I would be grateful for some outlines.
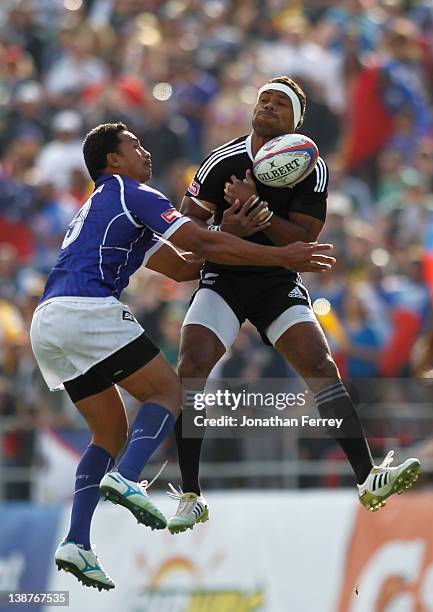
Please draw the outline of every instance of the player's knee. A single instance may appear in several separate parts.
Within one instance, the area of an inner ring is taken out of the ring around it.
[[[312,362],[311,367],[311,377],[335,379],[339,377],[338,369],[330,354],[328,353],[325,353],[318,355],[316,359]]]
[[[178,369],[179,376],[182,381],[186,379],[207,378],[214,364],[214,359],[206,359],[205,355],[207,351],[189,350],[190,351],[185,351],[181,354]]]

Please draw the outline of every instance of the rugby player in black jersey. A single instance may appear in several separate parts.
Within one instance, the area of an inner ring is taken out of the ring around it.
[[[342,381],[321,328],[312,310],[308,293],[299,274],[286,269],[224,265],[206,262],[199,284],[183,324],[180,346],[179,374],[182,380],[206,379],[214,365],[232,345],[243,322],[247,319],[255,326],[266,342],[272,344],[305,380],[314,394],[320,417],[343,419],[341,428],[328,429],[348,458],[356,477],[360,502],[368,509],[378,510],[390,495],[408,488],[415,480],[419,471],[418,459],[409,459],[397,467],[390,467],[392,450],[380,466],[375,466],[359,418]],[[297,241],[316,241],[325,222],[328,179],[328,170],[325,162],[320,156],[313,172],[292,188],[273,188],[255,181],[252,174],[253,158],[263,145],[276,136],[295,132],[302,124],[306,108],[306,97],[300,86],[287,76],[272,78],[259,91],[252,119],[253,133],[233,140],[212,151],[201,164],[183,200],[181,211],[199,224],[205,226],[213,216],[211,229],[233,233],[247,240],[266,245],[284,245]],[[172,496],[180,501],[177,511],[167,524],[172,533],[178,533],[208,518],[208,506],[201,493],[199,481],[199,462],[202,439],[182,437],[182,419],[188,418],[186,412],[176,422],[176,438],[183,486],[178,494],[172,488]],[[270,210],[262,213],[253,229],[243,215],[236,215],[235,197],[243,201],[253,194],[267,203]]]

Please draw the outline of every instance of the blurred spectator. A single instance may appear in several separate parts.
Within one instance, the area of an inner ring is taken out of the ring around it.
[[[45,77],[46,90],[53,100],[57,100],[57,96],[69,91],[81,92],[86,85],[101,83],[107,78],[107,67],[102,59],[94,55],[92,51],[94,42],[92,31],[77,31],[65,29],[61,34],[57,57],[53,62]]]
[[[240,135],[251,132],[251,107],[249,100],[245,101],[245,95],[248,96],[248,90],[243,89],[242,70],[242,65],[239,63],[229,63],[222,69],[220,77],[220,89],[213,99],[210,103],[207,111],[205,128],[206,150],[211,150],[232,139],[234,134]]]
[[[64,110],[55,115],[52,122],[52,128],[54,135],[54,139],[46,144],[42,149],[36,161],[36,166],[39,173],[39,179],[45,183],[50,183],[59,189],[67,189],[71,187],[72,179],[72,172],[77,169],[83,170],[87,175],[87,170],[84,163],[82,152],[82,140],[80,137],[83,129],[81,117],[78,112],[70,110]]]
[[[369,320],[367,310],[363,302],[362,293],[351,287],[345,294],[342,309],[342,322],[347,341],[347,345],[343,347],[343,353],[345,357],[345,375],[349,378],[374,378],[378,376],[379,372],[377,363],[379,358],[380,338],[377,332]]]
[[[217,92],[218,86],[214,78],[200,70],[194,60],[186,57],[181,57],[173,62],[171,67],[173,76],[173,93],[172,102],[180,116],[184,118],[187,124],[186,141],[188,157],[195,162],[199,162],[204,154],[203,146],[204,142],[204,127],[205,115],[208,105]]]
[[[145,108],[145,125],[137,131],[143,146],[148,150],[152,152],[152,182],[157,183],[160,190],[165,191],[164,180],[170,172],[174,164],[185,156],[184,126],[171,117],[168,108],[167,102],[158,102],[151,99]]]
[[[31,139],[40,146],[48,138],[48,121],[44,107],[44,92],[42,86],[36,81],[26,81],[18,87],[11,106],[11,110],[7,117],[7,122],[4,129],[2,149],[8,145],[16,139]]]

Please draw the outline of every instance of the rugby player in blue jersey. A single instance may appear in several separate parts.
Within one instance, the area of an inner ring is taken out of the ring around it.
[[[181,387],[176,375],[129,310],[118,298],[132,275],[142,264],[177,280],[188,280],[199,276],[200,262],[184,257],[168,244],[167,239],[183,251],[191,251],[208,260],[223,264],[282,266],[297,271],[327,271],[335,260],[323,253],[330,245],[296,243],[281,248],[257,245],[224,233],[208,232],[177,211],[164,195],[145,185],[151,175],[151,156],[123,123],[96,126],[86,137],[83,148],[84,157],[90,176],[95,182],[95,190],[69,225],[58,259],[48,278],[44,292],[32,319],[31,340],[36,359],[50,390],[65,388],[90,428],[92,439],[77,467],[70,530],[54,555],[58,568],[72,572],[83,584],[109,590],[115,585],[101,566],[90,544],[90,525],[100,494],[131,511],[138,521],[155,529],[164,529],[167,520],[151,501],[139,478],[142,469],[155,450],[173,429],[181,404]],[[143,403],[131,427],[130,441],[114,471],[114,463],[128,437],[128,424],[123,403],[116,384],[125,389]],[[248,225],[260,227],[262,217],[270,217],[264,203],[248,217],[247,211],[255,198],[251,198],[238,213]]]

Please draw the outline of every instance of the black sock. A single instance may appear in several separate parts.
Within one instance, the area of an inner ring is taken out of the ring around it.
[[[328,418],[343,419],[342,425],[339,429],[333,428],[329,428],[329,432],[338,443],[346,455],[355,473],[358,484],[363,483],[368,475],[373,465],[371,454],[360,420],[353,404],[342,382],[338,381],[316,393],[315,398],[318,410],[322,418]]]
[[[190,394],[194,394],[196,392],[187,392],[187,399],[186,404],[175,425],[175,431],[179,465],[182,477],[182,488],[183,492],[193,492],[200,496],[201,492],[199,477],[200,459],[202,446],[205,433],[205,427],[195,427],[193,420],[197,413],[192,407]],[[188,433],[195,430],[195,437],[184,437],[182,430]],[[206,415],[204,409],[200,414]]]

